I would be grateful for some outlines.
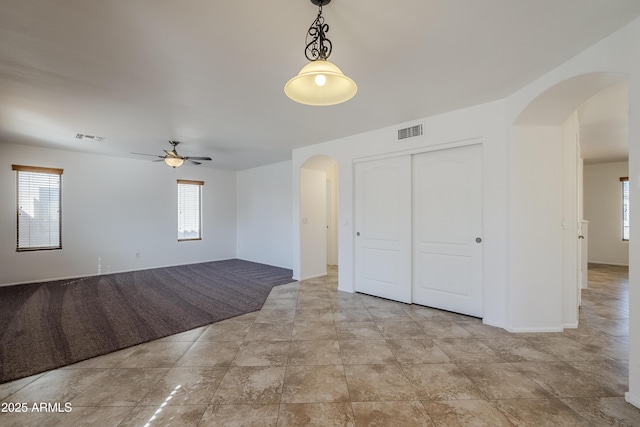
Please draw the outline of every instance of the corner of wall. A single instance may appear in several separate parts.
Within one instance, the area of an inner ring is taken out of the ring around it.
[[[625,401],[630,404],[640,409],[640,396],[632,395],[631,392],[626,392],[625,395]]]

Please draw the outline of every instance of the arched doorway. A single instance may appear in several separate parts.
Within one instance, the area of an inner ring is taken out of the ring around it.
[[[338,223],[337,219],[338,215],[337,195],[338,189],[338,165],[336,160],[326,155],[316,155],[306,160],[301,166],[299,172],[299,189],[300,193],[299,202],[300,246],[300,280],[327,275],[327,265],[338,265]]]
[[[510,228],[510,281],[512,285],[511,299],[515,306],[530,306],[530,313],[518,312],[512,314],[511,323],[517,331],[520,325],[539,324],[551,331],[566,328],[577,327],[580,295],[580,254],[579,225],[582,218],[582,163],[580,143],[586,131],[581,120],[580,109],[589,100],[607,88],[626,82],[625,74],[596,72],[579,75],[556,84],[539,95],[527,105],[512,124],[510,131],[510,188],[509,192],[511,221]]]

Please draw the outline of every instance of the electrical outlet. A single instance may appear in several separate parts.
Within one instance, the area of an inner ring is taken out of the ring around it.
[[[140,258],[140,252],[135,252],[135,258],[138,259]]]

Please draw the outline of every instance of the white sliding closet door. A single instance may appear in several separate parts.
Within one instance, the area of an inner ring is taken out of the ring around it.
[[[413,199],[414,203],[413,238],[413,302],[419,304],[474,316],[483,317],[482,248],[482,180],[481,171],[482,157],[480,144],[464,147],[423,153],[413,156]]]
[[[407,303],[411,301],[411,156],[404,156],[361,163],[355,165],[355,279],[356,291]]]

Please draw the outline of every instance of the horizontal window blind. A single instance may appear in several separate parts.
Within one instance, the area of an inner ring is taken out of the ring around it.
[[[205,183],[201,181],[178,180],[178,241],[191,240],[197,240],[201,239],[201,188]]]
[[[47,168],[17,165],[11,165],[17,174],[17,251],[53,249],[61,249],[62,245],[61,220],[61,181],[62,169]]]

